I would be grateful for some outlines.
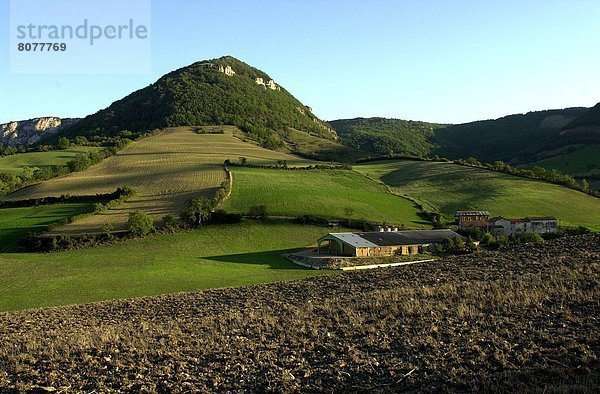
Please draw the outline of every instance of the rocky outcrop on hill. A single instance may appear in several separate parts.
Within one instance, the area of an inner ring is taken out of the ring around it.
[[[8,123],[0,124],[0,142],[6,146],[31,145],[59,132],[60,130],[77,122],[79,118],[66,118],[62,119],[58,117],[40,117],[22,121],[13,121]]]

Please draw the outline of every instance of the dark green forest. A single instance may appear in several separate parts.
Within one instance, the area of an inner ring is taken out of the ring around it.
[[[401,155],[429,157],[437,156],[455,159],[474,157],[484,162],[504,161],[515,165],[529,163],[545,158],[549,151],[565,149],[571,146],[580,146],[600,143],[600,134],[585,130],[576,132],[566,132],[575,125],[600,125],[600,104],[591,109],[580,108],[540,111],[511,115],[497,119],[472,122],[463,124],[447,125],[397,119],[373,118],[361,118],[330,121],[343,143],[375,155]]]
[[[443,126],[431,123],[397,119],[375,118],[355,118],[357,119],[337,120],[330,122],[340,138],[343,144],[378,155],[392,155],[397,154],[413,156],[428,156],[436,146],[430,140],[435,135],[435,129]]]

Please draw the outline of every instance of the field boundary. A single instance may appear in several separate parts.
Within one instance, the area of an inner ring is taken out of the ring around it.
[[[306,255],[301,252],[296,252],[283,255],[285,258],[295,264],[303,267],[318,270],[326,270],[349,271],[382,268],[394,267],[434,261],[438,260],[434,258],[409,261],[404,261],[388,263],[383,263],[367,264],[361,265],[360,261],[370,260],[367,258],[361,258],[346,256],[329,256],[331,255],[316,256]],[[345,261],[343,263],[356,261],[360,263],[356,265],[340,266],[335,264],[341,260]]]

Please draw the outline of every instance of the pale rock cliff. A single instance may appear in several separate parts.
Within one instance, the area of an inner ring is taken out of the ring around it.
[[[20,146],[18,145],[28,146],[36,143],[57,133],[66,127],[71,125],[78,121],[78,118],[68,118],[62,119],[58,117],[42,117],[21,121],[13,121],[8,123],[0,124],[0,142],[6,146]]]

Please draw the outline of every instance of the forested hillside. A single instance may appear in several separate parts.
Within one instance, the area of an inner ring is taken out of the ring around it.
[[[366,151],[374,155],[386,155],[390,154],[420,156],[432,156],[436,155],[452,159],[474,157],[481,161],[490,162],[499,160],[514,164],[525,164],[560,155],[588,145],[600,144],[600,134],[589,128],[600,126],[600,104],[591,109],[580,108],[540,111],[511,115],[497,119],[472,122],[463,124],[447,125],[397,119],[375,118],[362,118],[335,120],[330,122],[340,137],[342,142],[346,145]]]
[[[316,136],[334,141],[337,137],[327,124],[321,121],[304,105],[283,88],[275,83],[271,89],[265,85],[272,79],[269,75],[230,56],[226,56],[216,59],[198,62],[165,75],[156,82],[125,97],[93,115],[88,116],[66,131],[68,135],[84,135],[88,137],[120,135],[126,137],[135,136],[142,132],[158,128],[193,125],[236,125],[252,139],[269,148],[277,148],[284,144],[283,134],[288,127]],[[221,69],[229,66],[235,74],[227,74]],[[263,83],[257,83],[256,78],[261,78]]]
[[[379,155],[400,154],[419,156],[428,156],[435,147],[430,140],[434,135],[436,129],[443,126],[431,123],[397,119],[375,118],[354,118],[356,119],[338,120],[330,122],[344,144],[362,150]]]

